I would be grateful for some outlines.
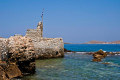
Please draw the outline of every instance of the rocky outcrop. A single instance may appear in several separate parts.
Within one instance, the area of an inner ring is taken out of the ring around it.
[[[1,46],[1,53],[0,51],[1,56],[0,57],[2,57],[0,61],[1,61],[0,65],[2,71],[3,69],[3,74],[0,74],[0,76],[3,76],[5,73],[6,79],[2,77],[0,77],[4,79],[0,79],[0,80],[4,80],[9,79],[16,77],[19,77],[27,73],[28,74],[34,73],[35,71],[35,51],[34,46],[31,39],[27,38],[28,37],[18,36],[13,36],[9,38],[5,41],[3,39],[3,42],[2,40],[0,44],[3,45],[4,51]],[[3,63],[4,61],[4,65]]]
[[[22,73],[18,67],[16,63],[9,62],[11,63],[7,64],[7,65],[4,69],[6,70],[4,70],[6,73],[8,78],[11,79],[15,77],[19,77],[22,76]]]
[[[70,52],[75,53],[75,51],[68,50],[65,48],[64,47],[64,52]]]
[[[21,77],[22,75],[22,73],[18,67],[18,65],[14,63],[10,62],[9,63],[5,61],[0,61],[0,72],[2,72],[0,75],[0,80],[7,80],[11,79],[15,77]]]
[[[100,61],[107,56],[107,53],[103,52],[105,51],[100,50],[96,52],[93,54],[93,60],[91,61],[99,62]]]
[[[5,74],[5,69],[4,71],[3,67],[0,66],[0,80],[9,80],[6,73]]]
[[[73,52],[70,50],[66,50],[68,49],[64,48],[64,52]]]

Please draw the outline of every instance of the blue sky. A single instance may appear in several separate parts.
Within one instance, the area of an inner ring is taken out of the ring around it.
[[[41,15],[43,7],[44,9],[44,37],[54,38],[58,37],[62,37],[64,40],[64,42],[77,43],[81,43],[93,40],[106,41],[113,41],[120,40],[120,0],[0,0],[0,36],[3,37],[9,37],[14,35],[15,34],[20,34],[25,35],[27,29],[33,29],[37,27],[37,23],[41,20]]]

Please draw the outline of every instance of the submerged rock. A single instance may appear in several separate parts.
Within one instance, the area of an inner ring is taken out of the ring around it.
[[[105,64],[106,65],[111,64],[109,62],[105,62],[100,64]]]
[[[70,50],[66,50],[68,49],[64,48],[64,52],[73,52]]]
[[[93,60],[91,61],[99,62],[100,61],[107,56],[107,53],[103,52],[105,51],[100,50],[94,53],[93,54]]]

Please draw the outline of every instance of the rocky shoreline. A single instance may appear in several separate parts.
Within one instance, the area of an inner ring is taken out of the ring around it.
[[[96,52],[79,52],[68,50],[64,48],[66,54],[67,53],[78,53],[88,55],[92,55]],[[112,56],[116,55],[120,55],[120,52],[104,52],[107,53],[107,56],[111,56],[114,55]]]
[[[102,61],[102,59],[108,56],[113,56],[120,55],[120,52],[106,52],[101,49],[99,51],[95,52],[77,52],[69,50],[68,50],[64,48],[65,53],[69,53],[67,54],[72,53],[76,54],[79,53],[77,54],[88,55],[92,55],[93,57],[92,61],[94,62],[98,62]],[[107,63],[105,63],[105,64],[109,64]],[[103,64],[104,64],[104,63],[103,63]]]

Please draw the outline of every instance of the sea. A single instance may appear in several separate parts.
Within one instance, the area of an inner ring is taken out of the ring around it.
[[[120,52],[120,44],[65,44],[64,47],[69,50],[76,51],[76,53],[65,53],[65,57],[63,58],[50,59],[40,60],[36,60],[36,73],[33,75],[24,76],[24,77],[19,80],[120,80],[120,56],[118,55],[108,56],[105,58],[104,58],[102,62],[92,62],[92,55],[87,55],[83,53],[86,52],[95,52],[101,49],[107,52]],[[102,64],[104,63],[110,63],[108,64]]]

